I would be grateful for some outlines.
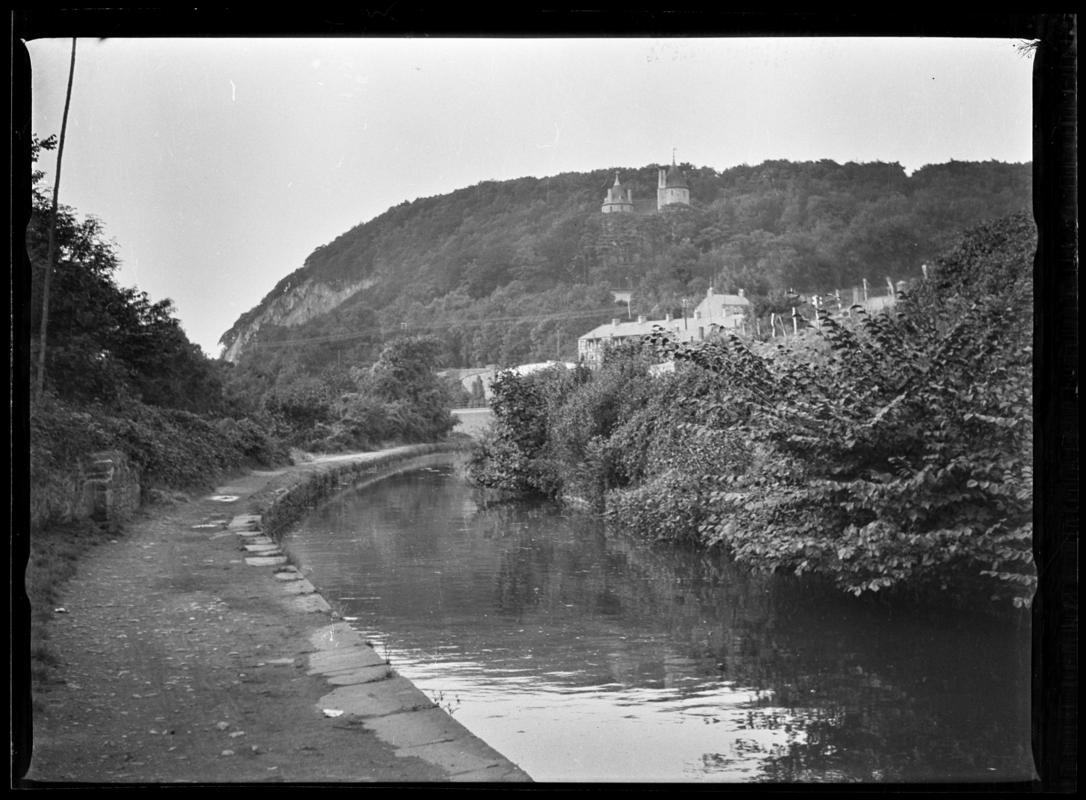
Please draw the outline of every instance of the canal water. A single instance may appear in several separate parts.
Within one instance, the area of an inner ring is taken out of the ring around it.
[[[455,718],[540,781],[925,782],[1019,781],[1031,779],[1028,624],[894,608],[857,601],[801,579],[753,575],[721,558],[674,547],[656,547],[601,527],[595,518],[541,505],[484,505],[462,478],[462,465],[445,457],[333,498],[302,521],[286,538],[290,551],[314,584],[393,665]]]

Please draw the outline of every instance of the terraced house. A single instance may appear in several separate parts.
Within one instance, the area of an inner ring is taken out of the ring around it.
[[[578,360],[591,367],[599,366],[606,348],[623,341],[641,337],[652,333],[655,327],[660,327],[678,342],[689,342],[703,340],[710,336],[715,325],[717,329],[744,331],[749,322],[753,307],[741,289],[738,294],[717,294],[710,286],[706,295],[695,308],[691,314],[676,318],[669,314],[663,319],[648,319],[642,315],[635,321],[615,318],[609,323],[598,326],[578,338]]]

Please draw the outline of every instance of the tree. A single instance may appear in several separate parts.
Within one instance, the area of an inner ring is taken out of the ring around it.
[[[113,276],[118,266],[115,245],[106,239],[102,223],[94,217],[79,219],[73,209],[54,202],[39,189],[44,174],[33,172],[31,216],[26,231],[26,250],[32,267],[30,324],[48,331],[49,343],[38,341],[39,392],[52,391],[63,399],[77,402],[114,404],[130,398],[150,404],[195,412],[222,411],[224,402],[220,372],[184,334],[169,300],[155,302],[137,289],[117,287]],[[32,157],[53,144],[52,139],[32,141]]]
[[[433,372],[437,357],[443,347],[441,340],[433,336],[414,336],[395,339],[386,345],[360,388],[391,407],[395,417],[400,421],[402,435],[409,440],[423,441],[441,437],[448,433],[457,422],[450,412],[451,400],[445,387]]]

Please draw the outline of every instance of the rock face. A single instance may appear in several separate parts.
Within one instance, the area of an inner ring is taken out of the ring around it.
[[[267,298],[252,312],[241,320],[219,340],[225,347],[223,357],[227,360],[236,363],[246,346],[263,325],[268,324],[289,327],[300,325],[335,308],[358,292],[370,287],[376,282],[371,278],[337,287],[308,278],[295,287],[289,283],[275,296]]]

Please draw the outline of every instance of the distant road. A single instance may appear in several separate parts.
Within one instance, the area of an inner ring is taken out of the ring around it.
[[[488,427],[493,419],[493,412],[487,407],[480,408],[468,408],[452,409],[452,413],[460,421],[453,431],[462,432],[477,438],[481,436],[483,431]]]

